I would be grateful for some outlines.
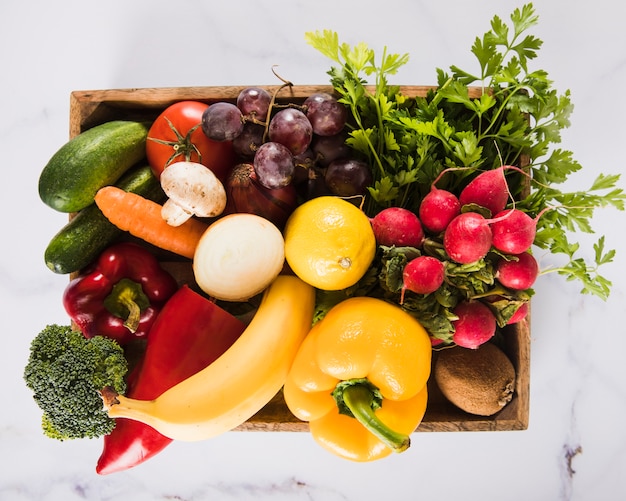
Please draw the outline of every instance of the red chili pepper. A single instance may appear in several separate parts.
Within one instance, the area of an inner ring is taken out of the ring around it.
[[[86,337],[101,335],[115,339],[121,344],[125,344],[134,339],[147,336],[161,308],[179,287],[176,280],[162,268],[159,262],[151,252],[138,244],[125,242],[108,247],[88,271],[70,281],[64,292],[63,303],[68,314]]]
[[[226,351],[241,334],[246,327],[244,323],[209,300],[184,285],[175,293],[162,310],[153,326],[147,341],[145,353],[129,384],[128,397],[152,400],[171,387],[206,367]],[[104,437],[104,448],[96,467],[96,472],[102,475],[125,470],[138,465],[159,453],[173,441],[149,426],[134,420],[119,418],[112,433]]]

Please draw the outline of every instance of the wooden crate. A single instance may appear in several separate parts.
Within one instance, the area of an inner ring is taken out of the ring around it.
[[[239,92],[246,86],[232,86],[222,87],[155,88],[73,91],[70,97],[70,138],[91,127],[112,119],[153,119],[170,104],[184,100],[194,100],[210,103],[221,101],[234,102]],[[458,409],[445,399],[434,382],[434,377],[429,383],[429,401],[426,416],[416,432],[469,431],[492,431],[523,430],[527,428],[529,413],[530,314],[526,320],[503,330],[504,349],[516,369],[517,379],[513,399],[504,409],[494,416],[489,417],[473,416]],[[240,431],[308,431],[308,424],[300,421],[291,414],[280,393],[258,413],[236,429]],[[278,101],[300,102],[314,92],[332,92],[332,88],[325,85],[315,86],[296,86],[280,90]],[[177,277],[181,283],[194,279],[189,262],[179,262],[164,263]],[[403,86],[400,91],[407,96],[425,96],[431,86]],[[279,86],[265,86],[270,93],[274,92]],[[469,89],[477,97],[481,89]]]

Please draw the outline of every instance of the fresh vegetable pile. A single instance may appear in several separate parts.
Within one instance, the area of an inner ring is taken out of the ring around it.
[[[587,191],[567,193],[556,188],[581,168],[570,152],[556,147],[573,111],[569,93],[557,94],[545,71],[529,68],[543,43],[527,31],[538,21],[531,3],[512,13],[510,26],[494,16],[490,30],[471,47],[478,62],[478,72],[437,70],[437,84],[418,96],[388,81],[408,60],[408,54],[376,54],[364,42],[351,48],[330,31],[306,33],[306,41],[332,61],[329,92],[316,92],[299,101],[288,99],[289,81],[272,92],[259,87],[243,87],[236,100],[215,102],[181,101],[169,105],[150,121],[116,120],[93,126],[64,144],[40,173],[39,196],[50,208],[73,215],[45,249],[45,262],[52,272],[71,275],[62,300],[72,326],[49,325],[33,341],[24,377],[43,413],[44,434],[57,439],[104,437],[104,447],[96,469],[101,475],[135,467],[163,450],[173,440],[204,440],[240,426],[282,392],[290,413],[308,423],[314,440],[331,452],[354,461],[372,461],[406,449],[427,408],[430,375],[449,402],[467,414],[494,416],[515,397],[515,367],[498,346],[509,325],[527,321],[536,278],[551,271],[581,283],[582,293],[608,298],[611,283],[599,270],[615,257],[601,236],[595,245],[593,263],[579,257],[579,245],[568,240],[574,231],[590,232],[595,208],[610,207],[623,211],[625,197],[617,175],[599,174]],[[564,259],[557,269],[541,269],[537,249]]]

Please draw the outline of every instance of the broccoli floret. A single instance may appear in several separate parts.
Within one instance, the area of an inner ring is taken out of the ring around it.
[[[24,379],[27,386],[34,392],[34,399],[43,412],[42,421],[42,428],[45,435],[51,438],[62,440],[80,438],[95,438],[110,433],[115,426],[115,419],[109,418],[104,408],[99,391],[108,385],[114,388],[120,393],[126,390],[125,376],[128,370],[128,364],[122,348],[115,340],[100,336],[87,339],[81,332],[73,330],[70,326],[47,325],[33,340],[30,349],[30,355],[24,371]]]

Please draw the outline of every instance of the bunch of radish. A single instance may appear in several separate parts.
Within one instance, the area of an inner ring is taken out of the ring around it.
[[[538,264],[530,251],[535,238],[537,219],[516,208],[506,208],[511,197],[505,177],[505,169],[519,169],[510,165],[480,173],[456,195],[449,191],[437,188],[434,182],[429,193],[422,200],[417,214],[401,207],[391,207],[383,210],[370,219],[378,245],[400,247],[407,246],[420,249],[421,255],[408,261],[404,267],[399,302],[403,304],[407,290],[419,295],[435,294],[446,281],[446,269],[448,265],[469,265],[488,258],[493,262],[494,277],[498,283],[493,288],[493,294],[474,298],[461,296],[452,310],[453,343],[468,348],[476,348],[493,337],[497,328],[496,316],[491,306],[498,300],[502,300],[502,290],[526,291],[532,287],[540,271]],[[522,320],[527,314],[529,304],[523,303],[507,321],[513,323]],[[443,253],[430,255],[424,243],[429,240],[438,243]],[[433,344],[441,344],[441,339],[433,338]]]

